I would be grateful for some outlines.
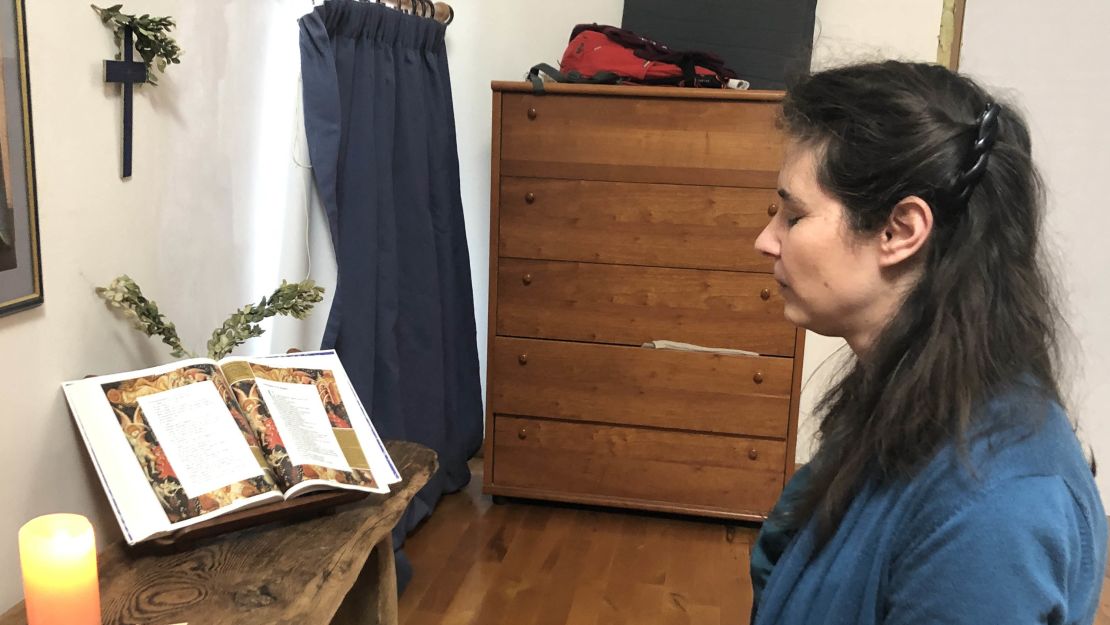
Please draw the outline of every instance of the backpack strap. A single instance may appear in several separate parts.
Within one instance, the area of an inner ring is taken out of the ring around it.
[[[683,73],[683,85],[690,87],[697,85],[697,76],[694,61],[690,56],[683,56],[678,64]]]
[[[617,84],[622,81],[620,76],[612,72],[599,72],[592,76],[587,77],[575,71],[563,73],[546,63],[542,63],[534,66],[530,69],[527,78],[532,84],[534,94],[541,95],[545,93],[543,81],[539,74],[546,74],[557,82],[584,84]]]

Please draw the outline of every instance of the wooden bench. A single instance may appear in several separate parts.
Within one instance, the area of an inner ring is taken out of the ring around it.
[[[110,546],[98,555],[103,625],[168,625],[182,623],[193,625],[300,625],[397,624],[397,596],[395,566],[391,531],[412,498],[437,470],[436,453],[415,443],[387,442],[387,448],[403,478],[388,495],[370,495],[361,501],[340,508],[333,514],[295,523],[274,523],[206,539],[194,547],[176,553],[138,555],[121,543]],[[26,613],[22,602],[0,617],[0,625],[26,625]]]

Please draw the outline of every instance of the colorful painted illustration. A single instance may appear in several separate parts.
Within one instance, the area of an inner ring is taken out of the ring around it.
[[[270,466],[281,489],[286,490],[302,479],[290,460],[283,442],[274,422],[270,415],[252,375],[242,376],[235,374],[231,384],[237,400],[247,420],[255,433],[266,461]],[[230,374],[230,366],[224,370]]]
[[[261,443],[262,450],[275,473],[280,484],[286,489],[305,480],[317,479],[334,481],[338,483],[375,487],[376,483],[355,434],[332,372],[327,370],[299,368],[275,368],[249,362],[251,373],[258,378],[278,383],[314,385],[319,394],[333,431],[352,470],[348,471],[309,464],[293,465],[253,378],[241,378],[237,375],[230,376],[236,396]]]
[[[232,392],[215,366],[198,364],[165,373],[103,384],[102,388],[124,433],[152,488],[171,522],[186,520],[219,509],[236,501],[276,489],[276,485],[268,469],[261,476],[237,482],[190,499],[183,488],[155,435],[144,417],[138,401],[140,397],[148,396],[199,382],[212,381],[224,400],[249,445],[257,451],[258,443]]]

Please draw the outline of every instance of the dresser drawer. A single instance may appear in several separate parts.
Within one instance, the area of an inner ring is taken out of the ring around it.
[[[796,329],[783,319],[783,304],[773,277],[766,274],[499,258],[496,313],[496,334],[507,336],[600,342],[638,346],[654,340],[672,340],[706,346],[742,349],[768,355],[793,356]]]
[[[688,99],[635,98],[570,95],[551,97],[520,93],[501,94],[500,167],[501,175],[751,187],[775,187],[783,155],[783,138],[775,123],[780,107],[778,102],[722,101],[709,106],[704,102]]]
[[[786,439],[794,359],[770,357],[751,357],[594,344],[495,337],[494,342],[490,400],[495,413],[769,437]]]
[[[505,177],[501,181],[499,217],[499,255],[512,257],[695,268],[771,272],[772,262],[754,249],[754,241],[779,205],[776,190],[721,187],[624,183]]]
[[[495,415],[494,438],[493,486],[526,489],[548,496],[563,494],[566,499],[582,500],[584,495],[594,502],[642,506],[656,501],[655,509],[696,509],[767,515],[781,491],[784,478],[785,446],[783,442],[736,437]]]

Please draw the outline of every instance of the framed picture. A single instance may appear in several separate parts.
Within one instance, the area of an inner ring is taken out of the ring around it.
[[[0,0],[0,99],[0,316],[42,304],[43,295],[34,168],[34,159],[24,0]]]

